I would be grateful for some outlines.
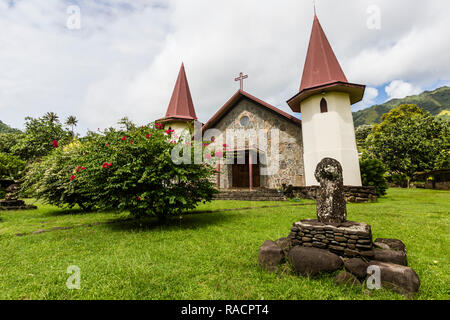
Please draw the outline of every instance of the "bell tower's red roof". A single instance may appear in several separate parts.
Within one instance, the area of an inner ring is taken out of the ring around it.
[[[197,120],[197,118],[194,107],[185,71],[184,64],[182,63],[175,86],[172,95],[166,114],[164,119],[160,120],[185,120],[183,121]]]
[[[316,15],[315,14],[313,23],[309,45],[305,62],[299,93],[288,101],[289,105],[294,112],[300,112],[300,102],[320,91],[330,91],[331,87],[335,91],[342,91],[349,92],[352,104],[361,100],[364,92],[364,86],[349,83],[338,61],[328,40]]]
[[[308,49],[301,82],[300,91],[310,88],[338,81],[347,82],[347,79],[322,28],[317,16],[315,15]]]

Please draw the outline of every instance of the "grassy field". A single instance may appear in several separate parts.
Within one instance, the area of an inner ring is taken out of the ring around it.
[[[159,225],[153,220],[139,222],[131,219],[125,214],[103,213],[85,214],[75,210],[65,210],[40,204],[37,211],[0,212],[0,299],[268,299],[405,299],[399,295],[383,289],[368,294],[364,288],[352,288],[333,285],[332,276],[326,275],[312,279],[300,277],[288,273],[270,274],[260,269],[257,264],[258,249],[265,240],[287,236],[294,221],[315,217],[314,202],[303,200],[300,206],[291,206],[296,203],[219,201],[199,206],[196,211],[213,211],[187,215],[180,219],[175,219],[166,225]],[[372,204],[348,204],[348,219],[371,224],[374,237],[397,238],[403,240],[407,246],[409,264],[418,274],[421,280],[421,288],[415,299],[450,299],[450,193],[443,191],[390,189],[387,196]],[[81,290],[70,290],[66,287],[67,267],[75,265],[81,269]],[[280,206],[270,208],[242,209],[243,207]],[[225,209],[242,208],[238,210]]]

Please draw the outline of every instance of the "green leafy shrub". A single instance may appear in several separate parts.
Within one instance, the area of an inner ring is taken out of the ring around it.
[[[211,178],[215,171],[212,166],[205,164],[175,164],[171,157],[172,150],[178,143],[171,138],[171,132],[156,128],[152,125],[145,127],[130,126],[128,131],[120,131],[110,128],[101,133],[91,133],[80,142],[58,148],[54,152],[32,167],[27,176],[25,188],[32,188],[37,197],[52,204],[72,206],[78,204],[87,208],[94,206],[98,209],[128,211],[135,216],[153,215],[162,220],[170,216],[181,215],[184,211],[195,208],[200,201],[210,201],[217,192]],[[193,159],[193,147],[189,155]],[[178,144],[186,142],[180,140]],[[200,147],[203,153],[201,141]]]
[[[3,179],[10,179],[14,180],[20,178],[21,175],[25,167],[25,162],[18,158],[18,157],[8,154],[2,153],[0,151],[0,178]]]
[[[391,175],[396,175],[405,176],[407,181],[407,187],[416,172],[424,172],[440,168],[445,168],[450,150],[450,127],[447,122],[432,116],[415,105],[401,105],[382,116],[382,123],[375,125],[373,131],[367,138],[365,144],[365,152],[369,154],[371,158],[378,159],[385,164]]]
[[[178,215],[187,210],[195,208],[199,202],[212,200],[213,195],[217,192],[210,178],[215,171],[211,166],[204,164],[176,164],[172,161],[171,152],[177,143],[171,139],[171,133],[152,127],[131,128],[127,133],[110,129],[99,135],[94,136],[83,144],[83,155],[79,160],[78,165],[86,169],[72,176],[72,184],[85,194],[89,194],[92,200],[101,209],[112,209],[127,210],[136,216],[153,215],[162,220],[169,216]],[[191,149],[191,160],[194,153]]]
[[[369,159],[360,161],[360,166],[362,182],[364,186],[375,186],[377,195],[381,196],[385,195],[388,187],[387,182],[385,177],[386,169],[384,165],[380,160],[376,159]]]
[[[89,196],[85,194],[78,188],[74,187],[70,180],[70,176],[77,170],[76,165],[81,154],[81,144],[78,140],[73,142],[65,146],[57,148],[51,153],[40,160],[33,163],[28,169],[22,184],[22,194],[35,197],[49,204],[55,205],[60,207],[65,206],[71,208],[77,205],[85,211],[89,210],[94,206]]]
[[[33,161],[49,154],[55,149],[55,144],[62,145],[70,141],[72,137],[71,132],[65,130],[55,114],[50,113],[40,118],[33,118],[29,117],[25,118],[26,121],[25,126],[25,134],[18,135],[18,140],[11,148],[11,153],[19,157],[24,160]]]

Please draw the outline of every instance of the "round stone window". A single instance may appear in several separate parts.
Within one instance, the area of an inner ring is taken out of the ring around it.
[[[244,116],[240,118],[240,124],[245,127],[246,126],[249,124],[250,120],[248,116]]]

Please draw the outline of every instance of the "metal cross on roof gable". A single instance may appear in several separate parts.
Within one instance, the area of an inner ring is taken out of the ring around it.
[[[235,78],[235,81],[240,81],[240,90],[244,91],[243,90],[243,80],[248,78],[248,75],[244,75],[241,71],[239,77]]]

